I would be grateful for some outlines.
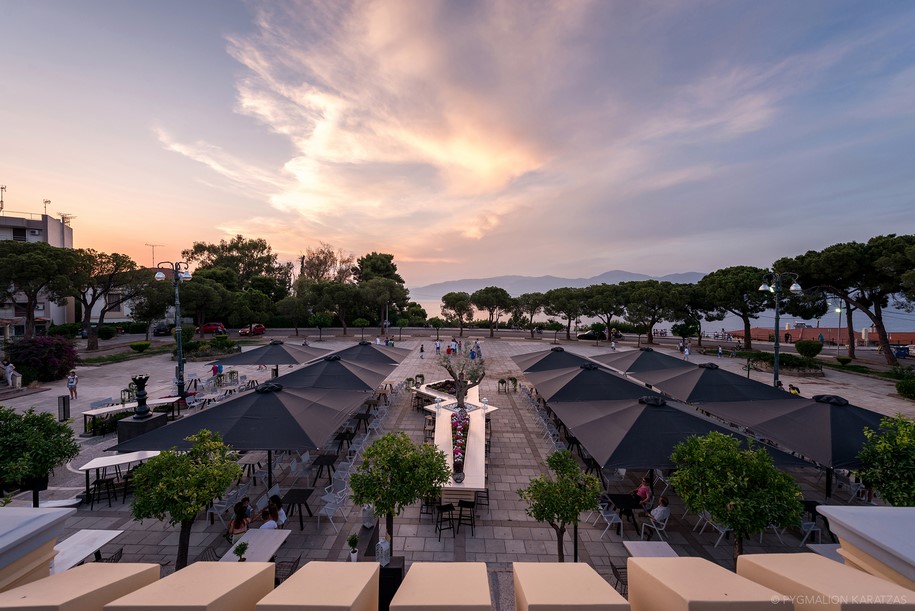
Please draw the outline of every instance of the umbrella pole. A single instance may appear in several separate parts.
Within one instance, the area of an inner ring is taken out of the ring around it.
[[[576,520],[573,526],[573,562],[578,562],[579,555],[578,536],[578,521]]]
[[[272,459],[272,450],[267,450],[268,467],[267,471],[268,477],[268,490],[273,486]]]
[[[828,500],[831,496],[832,492],[833,476],[833,468],[826,468],[826,493],[825,498]]]

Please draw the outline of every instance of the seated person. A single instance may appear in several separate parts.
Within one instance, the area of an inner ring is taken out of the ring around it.
[[[647,511],[651,507],[649,506],[651,493],[650,481],[648,477],[643,477],[641,483],[637,489],[632,490],[630,494],[638,497],[639,504],[642,506],[643,510]]]
[[[240,536],[248,530],[249,521],[246,515],[246,511],[244,506],[240,501],[234,505],[234,514],[232,518],[229,522],[226,537],[229,542],[233,544],[236,539],[236,535]]]
[[[282,506],[282,500],[278,495],[274,495],[269,498],[268,509],[275,508],[276,510],[276,519],[278,527],[282,528],[285,524],[287,520],[287,515]]]
[[[270,512],[272,511],[268,507],[262,510],[261,516],[264,522],[260,527],[260,529],[277,529],[278,526],[275,514]]]

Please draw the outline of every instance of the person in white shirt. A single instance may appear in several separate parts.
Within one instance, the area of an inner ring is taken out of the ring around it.
[[[275,516],[271,514],[269,509],[265,508],[262,512],[261,516],[264,521],[264,523],[258,528],[263,529],[277,529],[278,527],[277,521]]]
[[[669,500],[666,496],[660,496],[658,504],[650,513],[650,519],[654,525],[660,527],[670,517]],[[649,539],[652,537],[652,531],[648,530],[646,534]]]
[[[282,506],[282,500],[278,495],[274,495],[269,498],[268,509],[276,508],[276,521],[279,528],[283,528],[287,520],[287,515]]]

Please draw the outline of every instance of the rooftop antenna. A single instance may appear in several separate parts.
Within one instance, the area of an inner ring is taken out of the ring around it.
[[[0,212],[2,212],[4,203],[3,199],[3,195],[7,189],[6,185],[0,185]]]
[[[157,246],[158,247],[165,246],[161,244],[157,244],[145,243],[146,246],[151,247],[152,251],[152,267],[155,268],[156,266],[155,250]]]
[[[44,199],[43,201],[44,209],[44,214],[47,215],[47,210],[48,206],[51,202],[52,201],[48,199]]]
[[[62,224],[69,226],[72,219],[76,218],[76,216],[68,213],[62,212],[57,212],[60,217]]]

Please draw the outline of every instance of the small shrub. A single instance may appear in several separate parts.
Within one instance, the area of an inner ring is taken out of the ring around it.
[[[117,333],[116,328],[108,326],[102,326],[97,329],[97,334],[100,340],[109,340],[113,338]]]
[[[76,351],[71,341],[64,336],[38,336],[31,339],[21,339],[7,343],[6,355],[23,377],[23,385],[27,385],[33,381],[47,382],[65,378],[70,370],[75,366],[77,359]]]
[[[899,380],[915,379],[915,366],[895,365],[888,374],[888,377]]]
[[[840,357],[836,357],[836,359],[840,364],[840,365],[844,366],[850,363],[853,360],[849,357],[845,356],[838,356]]]
[[[144,334],[147,332],[148,326],[146,323],[140,322],[131,322],[127,327],[127,332],[131,334]]]
[[[902,380],[896,383],[896,390],[900,396],[910,399],[915,399],[915,379],[905,379],[907,380]]]
[[[139,353],[143,352],[149,348],[152,342],[146,341],[138,341],[136,342],[129,343],[129,347],[133,350]]]
[[[212,348],[219,350],[228,351],[235,347],[237,342],[229,339],[228,335],[217,335],[212,338],[209,343]]]
[[[794,344],[797,352],[801,355],[809,359],[815,358],[821,351],[823,346],[819,341],[813,340],[801,340]]]

